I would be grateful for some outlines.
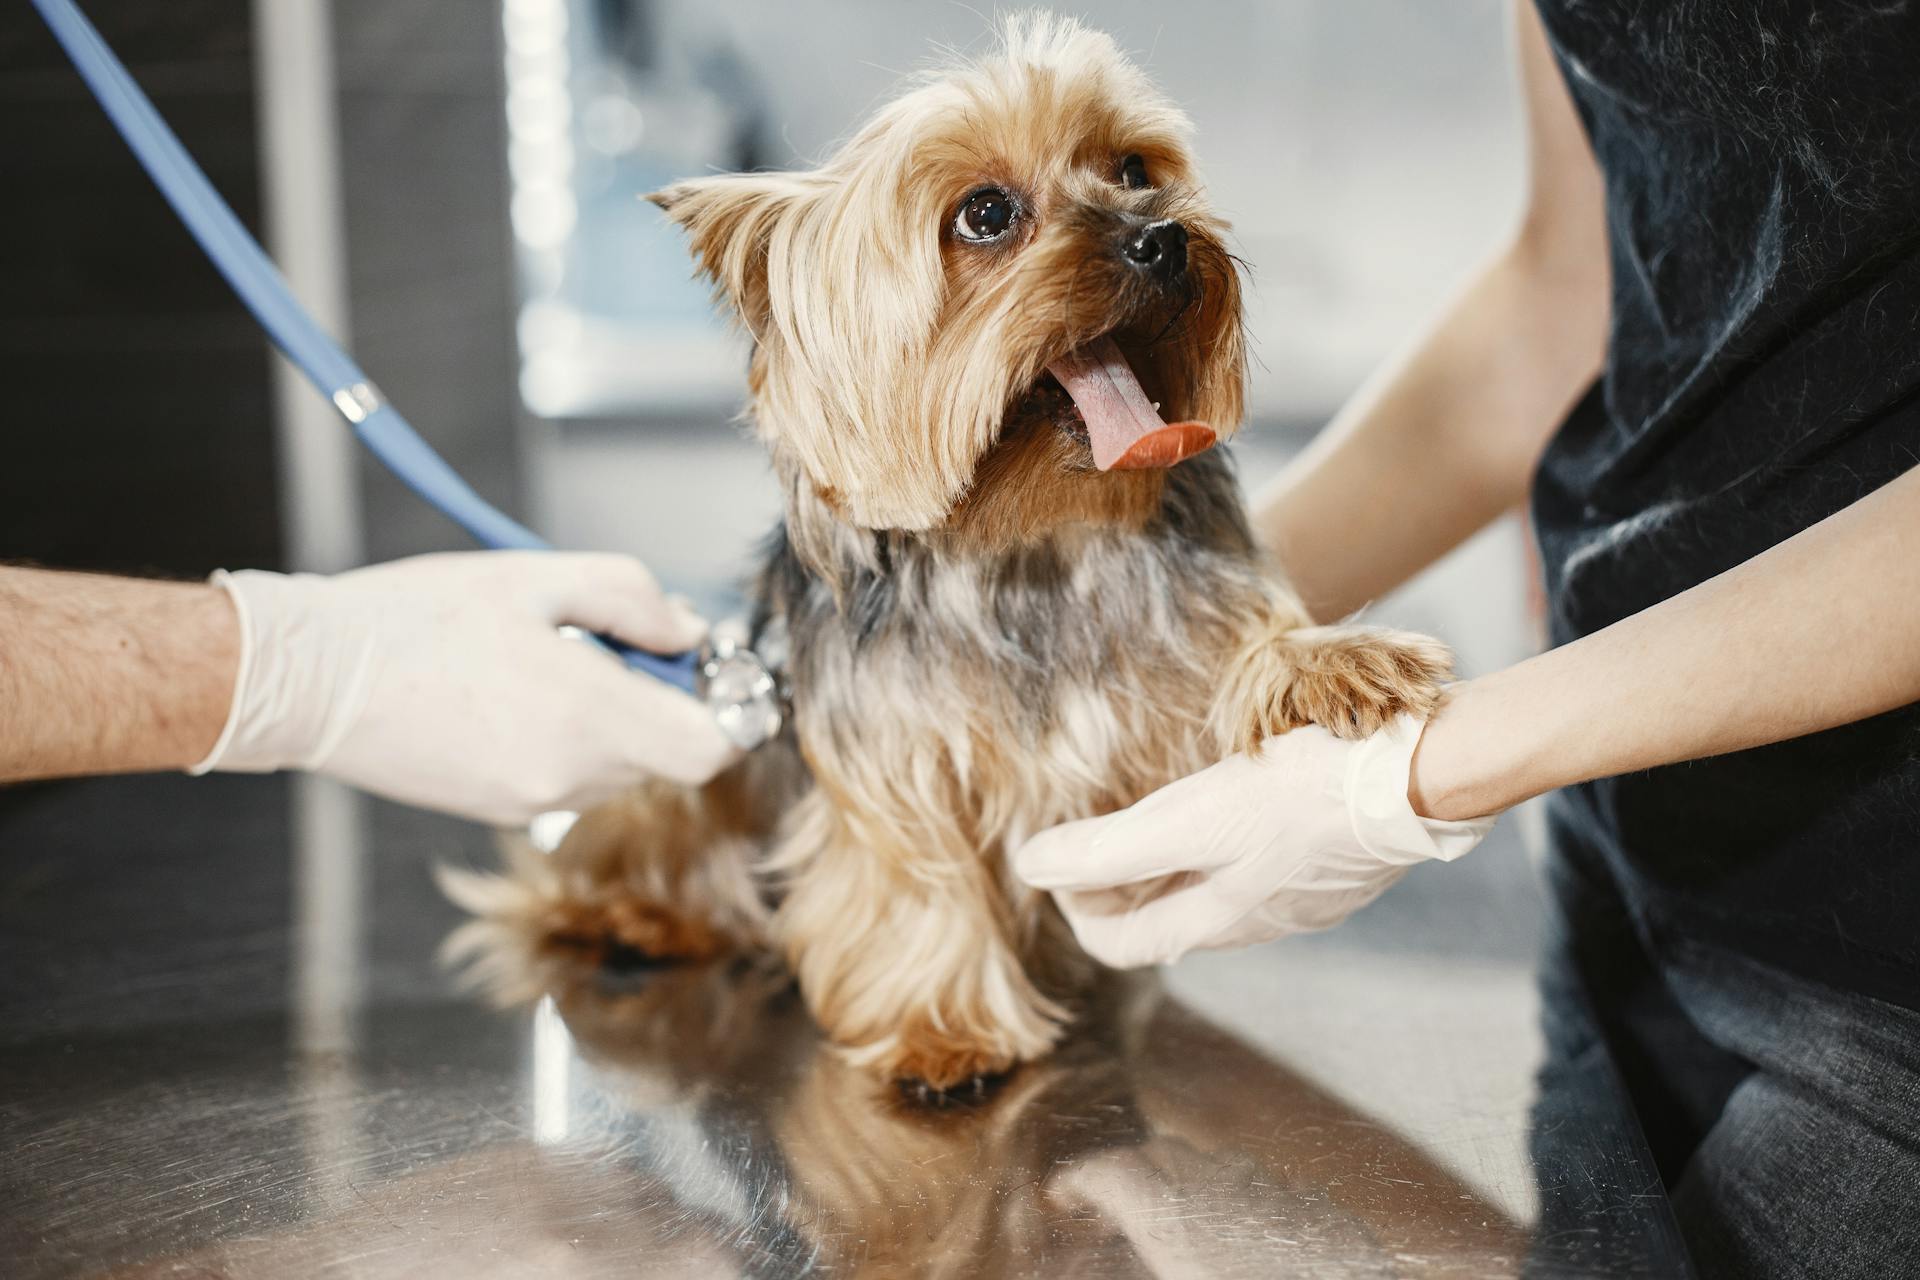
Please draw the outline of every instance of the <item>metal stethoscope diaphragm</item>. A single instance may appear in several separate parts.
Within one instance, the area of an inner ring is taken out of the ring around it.
[[[723,735],[740,749],[750,751],[779,736],[789,714],[790,690],[776,668],[746,644],[745,628],[732,624],[720,624],[701,649],[696,670],[695,695],[707,705]]]

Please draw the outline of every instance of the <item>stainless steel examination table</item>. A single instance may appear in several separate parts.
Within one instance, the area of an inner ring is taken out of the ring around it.
[[[429,879],[434,861],[485,862],[487,838],[472,829],[276,778],[95,780],[0,795],[0,1276],[921,1276],[1684,1276],[1688,1269],[1657,1177],[1606,1061],[1584,1042],[1577,1009],[1540,993],[1544,906],[1509,821],[1485,850],[1453,867],[1424,868],[1343,929],[1111,983],[1084,1029],[1051,1061],[1022,1069],[982,1102],[932,1109],[877,1086],[824,1052],[796,996],[781,979],[737,967],[614,973],[501,1012],[458,990],[433,953],[458,918]]]

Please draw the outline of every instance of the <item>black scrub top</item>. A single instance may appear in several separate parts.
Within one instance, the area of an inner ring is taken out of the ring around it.
[[[1542,20],[1605,177],[1612,274],[1612,325],[1605,371],[1549,444],[1535,482],[1533,512],[1544,563],[1555,644],[1595,631],[1733,567],[1865,496],[1920,462],[1920,3],[1730,3],[1720,0],[1539,0]],[[1551,803],[1554,828],[1598,857],[1649,939],[1686,938],[1724,946],[1827,983],[1920,1008],[1920,705],[1797,741],[1569,788]],[[1837,673],[1857,659],[1838,643],[1826,657]],[[1723,639],[1729,655],[1754,639],[1732,630]]]

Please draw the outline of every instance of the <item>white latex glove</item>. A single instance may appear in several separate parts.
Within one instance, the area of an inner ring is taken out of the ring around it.
[[[1033,886],[1051,891],[1088,954],[1108,965],[1123,968],[1171,962],[1191,950],[1236,947],[1335,925],[1382,893],[1415,862],[1455,859],[1476,846],[1496,819],[1450,822],[1421,819],[1407,800],[1410,764],[1424,722],[1407,715],[1372,737],[1352,743],[1311,725],[1267,740],[1258,755],[1239,754],[1154,792],[1126,810],[1045,830],[1014,852],[1015,873]]]
[[[503,826],[524,824],[543,810],[581,808],[617,795],[648,775],[701,784],[738,755],[697,700],[556,629],[566,623],[662,653],[685,651],[701,642],[706,623],[662,593],[643,564],[625,556],[539,552],[478,552],[417,557],[328,577],[248,571],[215,574],[239,613],[242,652],[233,705],[211,755],[190,772],[307,769],[399,801]]]

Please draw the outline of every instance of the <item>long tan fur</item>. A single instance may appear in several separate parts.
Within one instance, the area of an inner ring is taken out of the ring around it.
[[[725,947],[774,950],[787,961],[815,1017],[854,1062],[944,1090],[1045,1054],[1062,1035],[1092,969],[1047,901],[1008,874],[1006,852],[1042,827],[1123,807],[1177,777],[1308,721],[1356,736],[1434,700],[1447,654],[1426,639],[1367,628],[1316,628],[1253,545],[1230,469],[1216,451],[1165,471],[1101,472],[1046,387],[1047,364],[1083,344],[1110,335],[1168,420],[1199,419],[1230,435],[1244,414],[1245,358],[1238,271],[1192,169],[1186,120],[1103,35],[1072,22],[1030,14],[1007,22],[996,53],[925,78],[815,171],[693,179],[658,194],[722,299],[754,337],[750,416],[787,488],[787,510],[757,589],[757,642],[785,641],[794,693],[791,735],[697,796],[656,788],[585,818],[551,860],[518,860],[504,879],[458,878],[449,888],[493,930],[515,931],[524,948],[694,957]],[[1189,235],[1179,287],[1148,290],[1115,254],[1119,236],[1151,219],[1179,221]],[[955,238],[955,209],[983,185],[1011,193],[1024,213],[1007,242],[984,248]],[[1152,176],[1144,189],[1119,180],[1130,155]]]

